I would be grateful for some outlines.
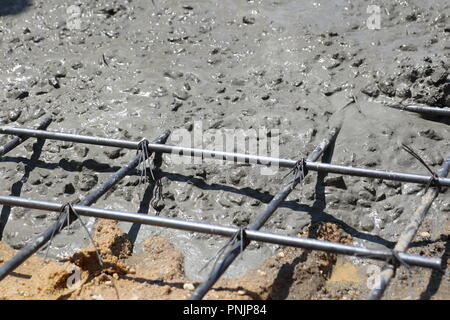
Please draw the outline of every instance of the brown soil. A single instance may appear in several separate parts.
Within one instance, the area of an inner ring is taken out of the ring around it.
[[[187,299],[196,283],[191,283],[183,274],[183,256],[163,237],[152,237],[145,242],[145,252],[140,254],[131,254],[131,244],[125,234],[121,232],[114,221],[102,220],[97,225],[94,240],[102,258],[103,267],[100,266],[93,244],[76,253],[65,263],[50,261],[44,262],[43,258],[35,256],[28,260],[13,273],[4,280],[0,292],[1,299]],[[267,260],[257,271],[251,270],[242,277],[232,280],[220,280],[208,294],[206,299],[276,299],[289,297],[309,299],[314,297],[332,273],[333,267],[336,262],[336,255],[318,252],[308,252],[300,249],[286,248]],[[316,234],[318,238],[345,243],[351,243],[351,238],[344,235],[336,225],[326,224],[310,228],[310,233]],[[75,266],[81,269],[79,283],[69,289],[67,283],[72,274]],[[6,261],[13,256],[14,251],[1,242],[1,262]]]
[[[152,237],[145,242],[145,252],[140,254],[132,254],[132,247],[127,237],[118,227],[116,221],[100,220],[96,229],[94,240],[103,262],[103,268],[99,264],[95,249],[92,245],[76,253],[66,262],[45,261],[40,257],[35,255],[4,279],[0,288],[0,299],[135,299],[188,299],[193,289],[199,283],[191,283],[185,276],[183,270],[183,256],[163,237]],[[256,270],[250,270],[242,277],[231,280],[221,279],[207,295],[206,299],[362,299],[368,292],[364,285],[367,279],[360,268],[335,254],[291,248],[284,248],[268,259]],[[352,238],[344,233],[336,224],[327,223],[310,226],[307,233],[299,235],[348,244],[352,244]],[[408,288],[407,278],[402,272],[391,288],[396,298],[405,298],[405,292]],[[449,280],[445,276],[441,286],[427,291],[435,291],[434,298],[449,298]],[[420,284],[415,289],[423,289],[420,285],[427,277],[437,279],[439,275],[420,271],[414,273],[415,285]],[[12,257],[15,251],[3,243],[0,243],[0,263],[6,261]],[[80,280],[72,286],[67,286],[77,266],[80,271]],[[427,253],[438,253],[439,241]],[[442,238],[441,245],[446,242]]]

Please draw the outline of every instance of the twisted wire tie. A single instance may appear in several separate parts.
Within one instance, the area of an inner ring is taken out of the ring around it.
[[[62,220],[66,220],[68,229],[70,229],[70,217],[72,214],[77,217],[77,218],[89,237],[91,243],[94,247],[98,260],[100,266],[103,267],[103,262],[99,251],[90,233],[85,224],[82,220],[79,215],[74,208],[72,203],[68,202],[61,207],[59,214],[58,221]],[[47,260],[48,253],[55,235],[56,229],[54,229],[51,236],[50,241],[47,247],[45,256],[44,257],[44,261]],[[58,233],[61,232],[64,227],[64,222],[59,226]]]
[[[153,191],[153,194],[151,202],[152,207],[156,210],[158,202],[162,199],[162,184],[160,179],[156,179],[152,168],[155,155],[154,153],[150,154],[148,147],[149,142],[147,139],[143,138],[138,144],[137,154],[140,155],[139,168],[140,174],[139,185],[149,181],[149,177],[147,174],[147,168],[146,163],[149,169],[152,181],[155,182],[155,187]]]
[[[240,253],[241,255],[245,248],[245,246],[248,240],[246,234],[246,230],[248,229],[244,227],[240,227],[227,242],[224,246],[220,248],[216,255],[209,259],[205,264],[200,270],[201,273],[214,259],[214,263],[212,269],[213,270],[214,270],[220,259],[225,253],[228,248],[232,247],[235,243],[240,242]],[[241,257],[242,259],[242,254]]]
[[[289,181],[288,185],[289,184],[291,184],[291,190],[295,188],[295,186],[303,181],[305,177],[308,173],[308,170],[306,166],[306,159],[302,158],[295,163],[294,166],[282,179],[283,180],[287,177],[292,174],[293,175],[293,179]]]

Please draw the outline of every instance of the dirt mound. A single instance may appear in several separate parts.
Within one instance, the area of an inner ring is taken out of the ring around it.
[[[119,229],[114,221],[100,220],[96,228],[94,241],[103,262],[103,268],[99,263],[95,248],[92,244],[76,253],[65,263],[50,261],[45,262],[41,257],[35,256],[28,260],[13,273],[5,279],[0,294],[1,299],[183,299],[188,298],[198,283],[192,283],[185,277],[183,269],[183,256],[163,237],[153,237],[144,242],[145,251],[140,254],[132,254],[131,245],[126,235]],[[336,255],[322,252],[311,252],[294,248],[288,248],[278,251],[276,255],[265,261],[258,270],[250,270],[243,276],[233,280],[221,279],[207,295],[205,299],[281,299],[287,293],[287,297],[307,299],[316,297],[317,293],[330,276],[336,261]],[[327,223],[310,227],[308,233],[300,236],[315,236],[319,239],[351,244],[351,238],[335,225]],[[1,243],[1,258],[4,262],[13,256],[14,251]],[[73,277],[78,274],[78,278]]]

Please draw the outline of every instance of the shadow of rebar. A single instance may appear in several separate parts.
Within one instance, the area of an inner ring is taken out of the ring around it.
[[[27,7],[30,3],[30,1],[28,0],[0,0],[0,16],[12,15],[16,15],[19,14],[27,9]]]
[[[343,230],[352,236],[370,242],[380,244],[388,248],[393,248],[395,242],[390,241],[376,235],[362,232],[352,227],[341,220],[324,211],[324,209],[316,205],[311,206],[293,201],[284,201],[279,208],[287,208],[299,212],[304,212],[310,214],[315,219],[320,219],[324,222],[329,222],[339,224]],[[273,200],[273,195],[267,192],[262,192],[248,187],[238,188],[231,186],[213,183],[209,184],[202,178],[175,173],[160,171],[160,178],[165,177],[171,181],[184,182],[192,183],[196,187],[203,190],[229,192],[250,197],[266,204]],[[96,172],[116,172],[121,167],[94,162],[94,160],[86,160],[76,164],[87,168]],[[77,170],[72,167],[72,164],[62,163],[49,163],[39,160],[37,160],[32,162],[35,167],[52,170],[61,167],[65,170],[70,172],[77,171],[81,171],[81,167]],[[148,203],[152,201],[150,190],[146,190],[140,205],[139,213],[148,213],[149,207]],[[5,162],[9,162],[24,163],[28,166],[32,160],[21,157],[5,157],[0,159],[0,163]],[[129,171],[129,176],[138,176],[141,174],[136,170]],[[324,186],[322,191],[317,189],[316,193],[324,192]],[[323,173],[318,172],[318,178]],[[414,242],[411,246],[415,246]]]
[[[417,117],[428,121],[435,122],[447,125],[450,125],[450,118],[445,116],[428,115],[424,114],[417,114]]]
[[[69,172],[80,172],[84,167],[95,172],[108,173],[113,173],[117,171],[122,167],[118,166],[114,166],[91,159],[89,159],[79,162],[81,161],[62,159],[57,163],[52,163],[46,162],[41,160],[35,161],[34,166],[38,168],[48,169],[53,170],[59,168]],[[5,156],[0,159],[0,163],[12,162],[17,163],[23,163],[27,165],[30,161],[30,159],[23,157],[17,157]]]
[[[138,213],[148,214],[154,197],[155,189],[157,188],[157,184],[163,177],[161,169],[160,169],[163,162],[161,154],[155,154],[155,158],[154,158],[153,162],[154,168],[145,170],[152,170],[151,174],[147,172],[147,177],[151,177],[154,176],[155,180],[149,183],[145,191],[138,210]],[[133,247],[135,243],[139,232],[141,228],[141,224],[137,223],[133,223],[127,235]]]
[[[426,289],[422,292],[420,296],[420,300],[428,300],[432,298],[434,294],[436,294],[439,289],[448,267],[448,263],[444,263],[443,270],[433,270],[431,275]],[[450,236],[447,236],[445,248],[444,252],[442,256],[442,261],[447,262],[450,257]]]
[[[285,263],[280,269],[275,279],[272,287],[271,298],[275,300],[284,300],[288,298],[290,289],[295,281],[294,273],[297,265],[307,260],[308,254],[313,250],[304,250],[300,256],[294,259],[292,263]],[[309,229],[308,238],[317,238],[318,223],[324,223],[324,211],[326,207],[325,186],[324,181],[327,174],[326,172],[317,172],[317,179],[315,189],[315,200],[311,208],[313,212],[311,212],[311,222],[312,228]],[[330,163],[334,152],[335,140],[325,152],[322,158],[322,162],[326,163]]]
[[[318,221],[334,223],[339,225],[342,229],[353,237],[382,245],[388,248],[393,248],[395,242],[387,240],[377,235],[362,232],[349,225],[343,221],[324,211],[326,206],[325,203],[325,188],[323,181],[328,174],[324,172],[317,172],[317,181],[322,181],[320,185],[316,184],[315,191],[315,201],[312,206],[300,203],[291,200],[289,201],[286,200],[280,204],[279,208],[287,208],[294,211],[308,213],[311,217],[313,223]],[[265,204],[270,203],[274,196],[266,192],[261,192],[247,187],[241,188],[236,188],[232,186],[217,184],[208,184],[201,178],[174,173],[163,172],[163,176],[172,181],[186,182],[190,182],[196,187],[202,190],[212,191],[221,191],[234,193],[255,199]]]
[[[150,204],[153,198],[153,194],[156,184],[154,183],[150,183],[145,190],[143,197],[138,210],[138,213],[148,214],[150,209]],[[141,228],[141,224],[137,223],[133,223],[128,232],[128,237],[133,246],[137,240],[138,234]]]
[[[21,179],[13,184],[11,190],[11,196],[15,196],[19,197],[21,195],[22,189],[24,185],[28,180],[31,172],[36,168],[36,163],[39,161],[45,141],[44,139],[38,139],[33,145],[33,152],[30,159],[26,165],[24,174]],[[0,215],[0,241],[3,237],[3,233],[9,218],[11,211],[11,207],[7,206],[3,206]]]

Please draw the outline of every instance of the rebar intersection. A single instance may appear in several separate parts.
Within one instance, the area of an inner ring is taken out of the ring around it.
[[[247,244],[252,240],[289,246],[319,250],[387,261],[393,261],[400,259],[410,265],[441,269],[442,259],[410,255],[405,252],[422,221],[416,218],[414,234],[409,233],[410,239],[395,251],[389,250],[374,250],[319,240],[277,235],[272,233],[258,231],[288,195],[299,180],[294,178],[289,185],[284,187],[271,201],[262,215],[248,228],[244,229]],[[119,220],[170,228],[193,231],[232,237],[242,231],[234,227],[225,227],[195,222],[137,214],[90,208],[89,207],[132,170],[148,158],[138,155],[88,195],[79,205],[74,206],[80,215]],[[332,128],[327,137],[313,152],[307,160],[301,160],[305,170],[325,172],[426,184],[430,182],[430,176],[342,166],[316,162],[329,145],[333,144],[340,128]],[[51,118],[46,118],[33,129],[27,129],[0,127],[0,133],[17,135],[15,139],[0,149],[0,156],[7,153],[30,137],[91,144],[139,150],[143,141],[137,142],[44,131],[51,122]],[[164,144],[171,132],[166,132],[152,143],[146,142],[148,150],[156,154],[169,153],[193,157],[209,158],[239,162],[295,168],[299,161],[207,150],[177,147]],[[65,226],[65,221],[58,221],[33,242],[21,250],[9,261],[0,266],[0,281],[48,242],[55,232]],[[64,204],[7,196],[0,196],[0,205],[17,206],[58,212]],[[215,269],[207,281],[199,286],[191,299],[201,299],[207,292],[240,252],[236,251],[236,245],[228,254],[228,259],[223,259],[226,265]],[[419,209],[422,220],[438,193],[439,186],[450,186],[450,179],[446,178],[450,167],[450,154],[445,162],[435,183],[429,191],[433,193],[428,199],[429,205]],[[385,279],[381,292],[371,294],[370,298],[380,299],[394,273],[383,272],[379,279]]]

